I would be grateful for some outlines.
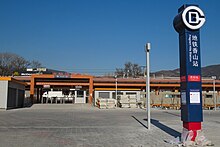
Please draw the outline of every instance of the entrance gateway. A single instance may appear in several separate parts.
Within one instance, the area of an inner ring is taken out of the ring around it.
[[[93,77],[88,75],[72,74],[70,74],[59,76],[52,74],[43,74],[45,75],[38,74],[40,75],[36,74],[35,75],[31,75],[30,92],[30,97],[33,101],[34,99],[38,102],[50,102],[54,103],[54,102],[58,103],[62,101],[62,102],[81,103],[88,103],[92,104],[93,90]]]
[[[74,89],[63,89],[59,90],[55,89],[47,89],[43,90],[46,91],[42,94],[41,103],[86,103],[86,90]]]
[[[201,72],[201,68],[200,45],[200,33],[199,29],[202,27],[205,22],[205,16],[202,10],[196,5],[184,5],[178,9],[178,15],[174,19],[174,26],[175,30],[179,33],[179,42],[180,64],[180,78],[181,84],[180,88],[181,92],[181,119],[183,122],[183,130],[181,138],[182,142],[186,142],[197,143],[198,139],[201,139],[200,136],[202,128],[201,127],[201,122],[203,121],[202,104]],[[203,138],[200,142],[205,140]]]

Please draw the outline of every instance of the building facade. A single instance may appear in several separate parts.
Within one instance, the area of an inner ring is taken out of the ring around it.
[[[121,96],[126,96],[131,97],[131,95],[135,95],[137,103],[140,100],[144,101],[146,85],[146,78],[125,78],[103,77],[95,77],[90,75],[74,74],[63,74],[59,75],[55,74],[33,74],[35,75],[16,77],[16,78],[27,83],[26,90],[33,103],[40,103],[45,102],[43,95],[45,92],[56,93],[51,91],[59,91],[64,94],[55,102],[61,102],[62,99],[67,102],[71,99],[71,103],[85,103],[96,104],[97,99],[101,98],[110,99],[117,99]],[[151,78],[150,82],[151,96],[151,105],[154,106],[159,106],[157,105],[165,106],[164,102],[168,100],[164,98],[171,98],[169,101],[174,101],[172,98],[176,98],[180,99],[179,93],[180,87],[180,78],[170,78]],[[202,81],[202,87],[204,95],[204,105],[209,99],[211,106],[215,95],[217,99],[217,103],[220,103],[219,97],[220,85],[220,80],[214,80],[215,84],[213,86],[213,79],[204,78]],[[52,104],[56,101],[51,99],[49,100]],[[154,103],[158,101],[159,104]],[[215,93],[213,90],[215,87]],[[161,99],[159,101],[155,99]],[[56,99],[56,96],[53,97]]]

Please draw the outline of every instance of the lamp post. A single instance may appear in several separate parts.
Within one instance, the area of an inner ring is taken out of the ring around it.
[[[215,88],[215,84],[216,76],[212,76],[213,82],[213,91],[214,105],[214,109],[216,112],[216,101]]]
[[[115,94],[116,100],[116,105],[118,106],[117,91],[117,83],[118,83],[117,79],[117,75],[115,75],[115,80],[116,90]]]
[[[147,126],[150,131],[151,118],[150,120],[150,73],[149,69],[150,71],[149,63],[150,59],[149,61],[149,54],[151,46],[150,42],[149,44],[148,42],[145,46],[146,56],[146,104],[147,110],[146,108],[147,112],[147,119],[148,121],[147,125],[149,126]]]

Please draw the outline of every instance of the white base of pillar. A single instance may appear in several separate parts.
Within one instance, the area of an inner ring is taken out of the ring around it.
[[[202,130],[188,130],[184,128],[183,129],[181,136],[181,139],[182,145],[187,147],[190,146],[214,146],[214,145],[211,141],[206,138]]]

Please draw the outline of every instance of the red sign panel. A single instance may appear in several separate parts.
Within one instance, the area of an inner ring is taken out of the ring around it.
[[[201,76],[199,75],[188,75],[188,81],[191,82],[200,82],[201,80]],[[186,76],[181,76],[180,78],[181,82],[186,82]]]
[[[186,76],[181,76],[180,78],[181,82],[186,82]]]
[[[188,81],[191,82],[200,82],[201,80],[201,79],[200,75],[188,75]]]

